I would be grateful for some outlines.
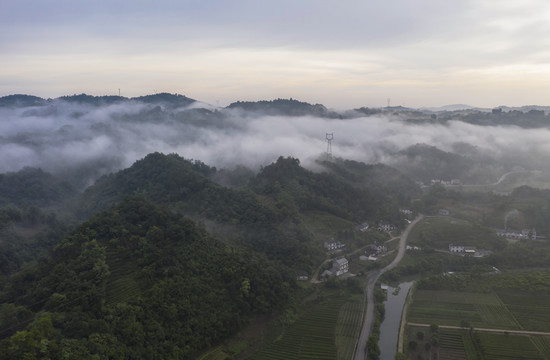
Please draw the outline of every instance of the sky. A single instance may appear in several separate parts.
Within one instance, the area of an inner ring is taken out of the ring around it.
[[[224,106],[239,100],[268,100],[278,98],[292,98],[333,108],[382,107],[388,105],[413,107],[438,106],[460,103],[483,107],[534,105],[549,105],[550,74],[550,3],[546,0],[393,0],[379,1],[357,0],[226,0],[151,0],[1,0],[0,5],[0,96],[21,93],[50,98],[71,94],[116,95],[131,97],[161,92],[177,93],[215,105]]]

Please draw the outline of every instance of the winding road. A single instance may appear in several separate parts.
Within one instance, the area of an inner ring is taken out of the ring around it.
[[[382,269],[374,271],[369,273],[365,290],[366,294],[367,307],[363,325],[355,350],[354,360],[366,360],[366,344],[373,326],[375,310],[374,307],[374,288],[378,279],[383,273],[396,267],[403,257],[406,249],[406,241],[411,230],[419,221],[423,219],[424,215],[418,215],[414,221],[409,224],[405,231],[401,235],[397,255],[391,263]]]

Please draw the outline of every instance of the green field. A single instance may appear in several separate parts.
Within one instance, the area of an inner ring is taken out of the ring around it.
[[[528,293],[511,289],[497,289],[496,291],[498,295],[514,316],[519,324],[526,330],[537,331],[550,332],[550,295],[539,292]]]
[[[501,335],[477,332],[473,335],[477,342],[484,360],[514,360],[523,359],[527,360],[534,359],[532,360],[544,359],[534,344],[528,336],[523,336]]]
[[[363,298],[362,297],[357,297],[356,301],[351,302],[346,302],[340,309],[336,325],[335,335],[337,351],[337,358],[343,360],[347,360],[352,358],[355,348],[356,343],[360,333],[362,323],[363,305]]]
[[[416,323],[461,326],[466,323],[470,326],[486,328],[517,330],[521,328],[515,320],[513,315],[495,293],[483,293],[451,291],[444,290],[440,291],[430,290],[417,290],[414,295],[413,301],[408,310],[408,321]]]
[[[408,325],[407,338],[413,340],[420,331],[427,337],[433,337],[428,326],[432,324],[439,325],[438,335],[438,344],[431,349],[431,353],[438,352],[438,360],[456,360],[537,359],[550,359],[550,273],[541,271],[511,273],[477,277],[434,277],[420,284],[413,294],[408,310],[408,323],[425,324],[421,326]],[[419,354],[427,358],[426,349],[417,345],[416,349],[408,348],[408,355],[415,359]],[[539,331],[549,335],[539,335],[520,333],[524,331]],[[419,343],[427,341],[416,337]],[[497,333],[486,329],[502,330]],[[447,326],[460,328],[447,328]]]
[[[408,244],[418,246],[425,249],[429,249],[448,250],[449,244],[459,244],[467,246],[474,246],[481,249],[494,250],[499,243],[499,239],[493,230],[479,225],[474,222],[467,221],[450,216],[431,216],[426,218],[415,226],[412,230],[409,236]]]
[[[337,358],[337,350],[335,340],[335,329],[338,322],[340,310],[345,303],[345,299],[341,297],[334,297],[315,304],[311,305],[309,309],[293,324],[287,328],[281,337],[268,346],[253,358],[258,360],[271,359],[289,360],[296,359],[323,359],[332,360]],[[344,314],[349,311],[345,310]]]

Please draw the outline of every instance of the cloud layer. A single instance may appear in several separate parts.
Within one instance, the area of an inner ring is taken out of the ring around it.
[[[194,109],[163,110],[155,105],[135,102],[98,107],[57,101],[43,107],[27,108],[0,108],[0,173],[18,170],[26,166],[37,167],[59,175],[71,177],[85,176],[87,184],[100,175],[124,168],[151,152],[177,153],[186,158],[198,160],[219,168],[229,168],[241,164],[255,169],[273,162],[279,155],[297,157],[307,166],[326,151],[325,133],[333,133],[332,151],[334,156],[371,163],[378,162],[394,164],[396,152],[419,143],[433,145],[445,151],[455,151],[457,143],[466,143],[476,147],[478,152],[497,159],[506,159],[507,166],[520,166],[530,169],[544,170],[548,166],[546,160],[550,154],[550,129],[523,129],[513,126],[504,127],[480,126],[454,121],[443,124],[414,124],[403,120],[396,116],[372,116],[341,120],[311,117],[294,117],[253,115],[235,111],[210,112]]]

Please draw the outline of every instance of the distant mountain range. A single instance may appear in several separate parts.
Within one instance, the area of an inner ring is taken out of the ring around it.
[[[366,114],[393,112],[408,112],[415,111],[436,113],[443,112],[478,111],[487,112],[493,109],[476,107],[465,104],[453,104],[437,107],[431,107],[411,108],[400,106],[373,108],[364,107],[342,111],[329,110],[323,104],[311,104],[293,99],[279,99],[272,100],[250,101],[238,101],[231,104],[224,109],[239,109],[251,113],[261,113],[271,115],[301,116],[310,115],[333,118],[340,117],[353,117],[353,113]],[[0,107],[22,107],[41,106],[60,101],[94,105],[97,106],[128,102],[139,102],[153,104],[162,104],[170,108],[187,107],[193,105],[200,108],[214,109],[218,107],[178,94],[158,93],[142,96],[129,98],[121,96],[111,95],[95,96],[84,94],[77,94],[48,99],[26,94],[16,94],[0,97]],[[515,111],[526,112],[534,110],[550,113],[550,106],[528,105],[517,107],[512,107],[503,105],[496,108],[506,112]]]

